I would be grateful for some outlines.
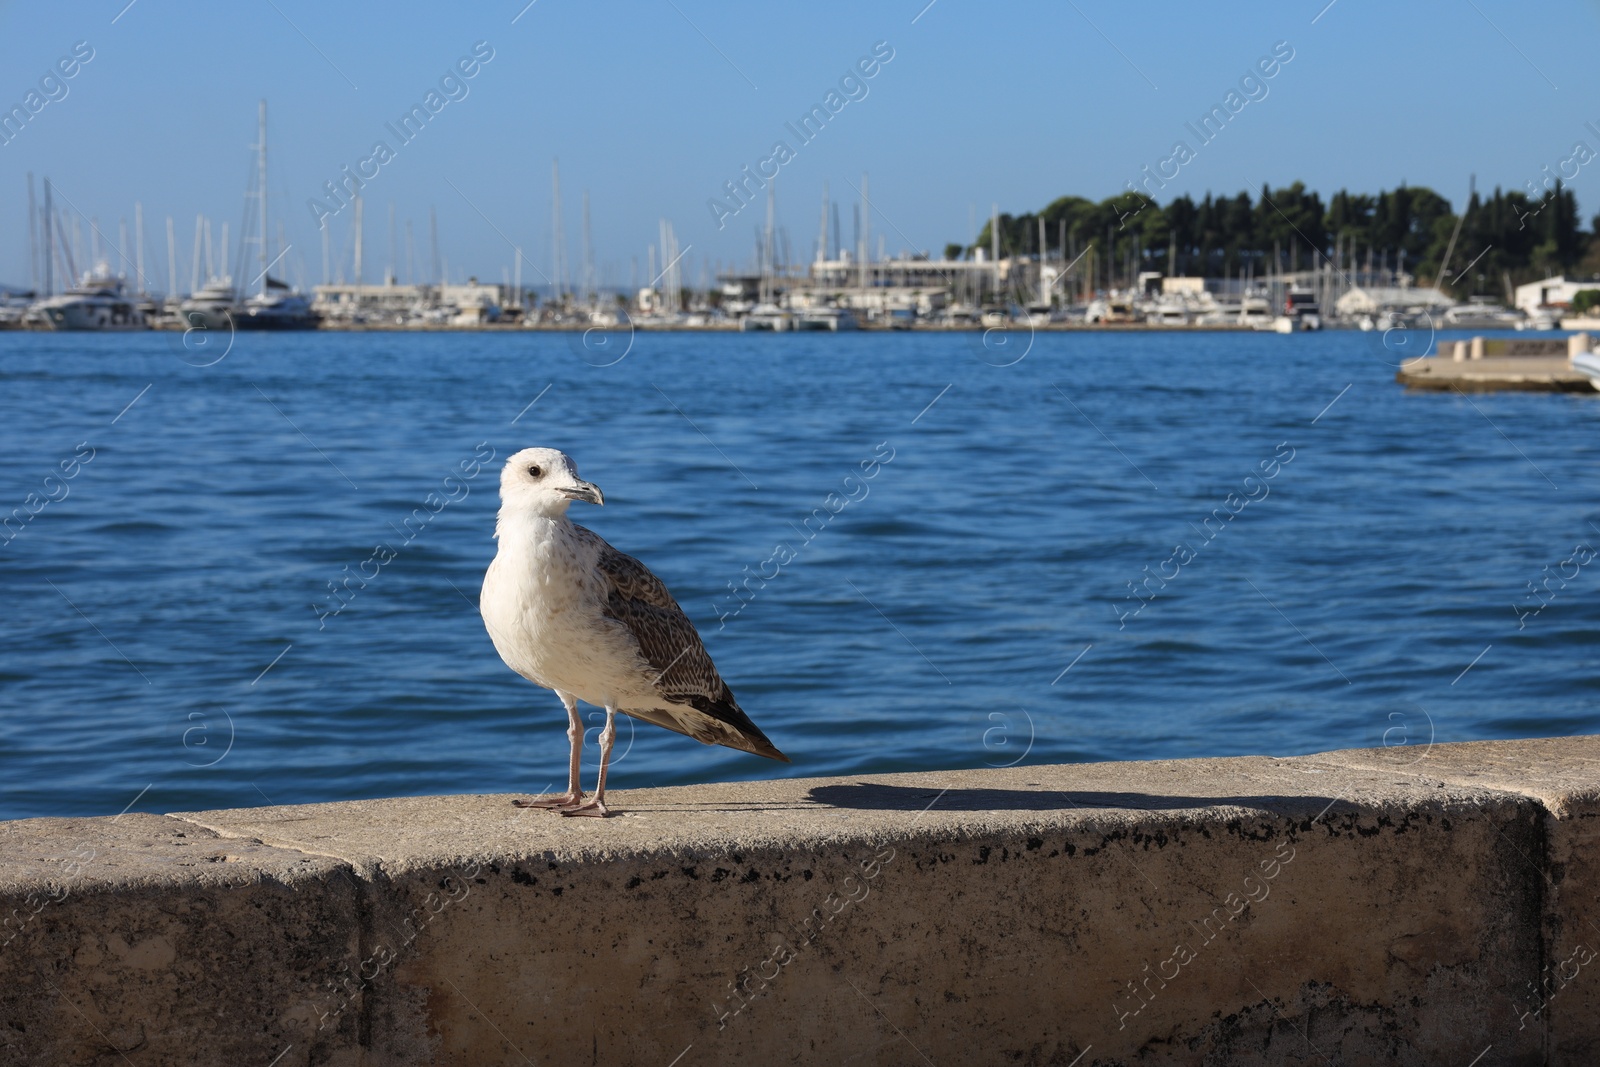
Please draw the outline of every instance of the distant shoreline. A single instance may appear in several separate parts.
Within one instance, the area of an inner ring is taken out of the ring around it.
[[[774,331],[741,331],[737,323],[725,325],[660,325],[622,324],[611,326],[494,324],[465,325],[447,324],[392,324],[376,323],[354,324],[337,323],[324,325],[308,330],[282,331],[240,331],[255,333],[360,333],[368,332],[441,333],[550,333],[585,334],[594,331],[610,333],[644,332],[651,333],[770,333]],[[1205,332],[1268,332],[1240,324],[1166,325],[1146,323],[1093,324],[1075,323],[1053,323],[1031,326],[1025,323],[1013,323],[1003,326],[981,326],[918,325],[908,328],[871,325],[839,333],[986,333],[992,330],[1021,333],[1034,332],[1144,332],[1167,333]],[[156,324],[141,330],[115,331],[119,333],[176,332],[186,328],[176,324]],[[79,331],[55,331],[46,327],[22,326],[16,332],[54,333]],[[834,331],[790,331],[776,331],[781,334],[826,334]]]

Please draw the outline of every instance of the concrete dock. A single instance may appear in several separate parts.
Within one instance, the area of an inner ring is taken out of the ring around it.
[[[597,822],[514,808],[506,796],[426,797],[205,812],[0,823],[0,1062],[259,1065],[356,1064],[1077,1064],[1580,1064],[1600,1061],[1600,736],[1343,751],[1289,758],[1245,757],[783,780],[615,792],[616,817]]]
[[[1564,339],[1474,338],[1469,341],[1440,341],[1437,354],[1405,362],[1396,374],[1396,380],[1407,387],[1425,390],[1454,390],[1464,392],[1484,392],[1505,390],[1594,393],[1590,378],[1571,367],[1572,354],[1591,351],[1590,335],[1582,333]]]
[[[1396,380],[1407,387],[1426,390],[1459,390],[1465,392],[1483,392],[1508,390],[1591,393],[1595,391],[1588,378],[1572,368],[1566,356],[1558,357],[1508,357],[1488,358],[1468,363],[1459,363],[1435,357],[1422,357],[1405,363],[1396,374]]]

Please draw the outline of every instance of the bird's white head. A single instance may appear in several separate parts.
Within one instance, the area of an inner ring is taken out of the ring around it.
[[[500,492],[502,503],[501,512],[554,518],[562,516],[571,502],[577,499],[603,506],[604,498],[599,487],[578,477],[575,463],[564,453],[556,449],[535,447],[521,450],[509,457],[502,472]]]

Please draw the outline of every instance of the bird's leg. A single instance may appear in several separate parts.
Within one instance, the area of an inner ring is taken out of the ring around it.
[[[606,708],[606,724],[599,737],[600,749],[600,766],[596,791],[592,800],[587,803],[572,807],[562,807],[561,814],[571,816],[605,817],[608,810],[604,803],[604,795],[609,759],[615,738],[615,708],[609,705]]]
[[[569,723],[567,734],[570,743],[569,788],[566,794],[545,796],[527,800],[520,799],[513,801],[515,806],[525,808],[570,809],[582,803],[583,797],[580,785],[580,760],[583,735],[583,727],[577,708],[576,698],[564,693],[558,693],[568,713]]]

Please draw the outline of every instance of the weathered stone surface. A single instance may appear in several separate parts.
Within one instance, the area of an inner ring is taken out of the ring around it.
[[[342,960],[354,963],[359,932],[355,887],[348,866],[335,860],[267,847],[248,840],[227,840],[178,819],[131,813],[117,818],[28,820],[0,824],[0,913],[6,917],[0,940],[0,1064],[265,1064],[285,1050],[316,1056],[319,1063],[356,1063],[360,1012],[349,1011],[319,1032],[317,1011],[334,997],[325,986]]]
[[[1406,361],[1396,373],[1396,381],[1411,388],[1471,392],[1513,390],[1593,393],[1594,388],[1583,374],[1572,368],[1567,357],[1492,357],[1458,362],[1448,357],[1430,356]]]
[[[616,818],[580,821],[512,807],[508,797],[415,798],[154,816],[0,824],[0,893],[12,906],[61,882],[61,857],[82,840],[94,850],[58,903],[48,903],[0,953],[0,1015],[8,1062],[161,1062],[293,1064],[750,1063],[1290,1064],[1321,1063],[1469,1064],[1492,1044],[1494,1064],[1588,1062],[1600,1023],[1587,998],[1600,966],[1585,966],[1535,1015],[1528,994],[1594,906],[1594,738],[1304,756],[1084,765],[745,783],[615,793]]]
[[[1302,760],[1247,758],[747,783],[617,794],[624,817],[591,824],[513,808],[501,797],[429,798],[187,815],[216,830],[333,854],[374,873],[373,915],[398,961],[372,989],[374,1044],[401,1061],[455,1063],[533,1059],[668,1062],[687,1049],[684,1063],[1007,1060],[1028,1063],[1129,1062],[1214,1058],[1229,1063],[1296,1062],[1323,1054],[1348,1062],[1469,1062],[1481,1049],[1485,1020],[1515,1020],[1514,982],[1538,971],[1540,891],[1516,853],[1542,847],[1539,804],[1510,792],[1424,784]],[[1501,1041],[1502,1062],[1538,1062],[1538,1039]],[[416,907],[438,914],[415,936],[401,918]]]
[[[1543,1035],[1552,1063],[1600,1063],[1600,869],[1600,737],[1534,739],[1331,752],[1314,758],[1320,763],[1348,768],[1389,770],[1399,780],[1490,789],[1536,798],[1544,810],[1543,850],[1522,853],[1525,875],[1543,882],[1543,956],[1539,975],[1513,989],[1517,1017],[1505,1029],[1536,1029]]]

